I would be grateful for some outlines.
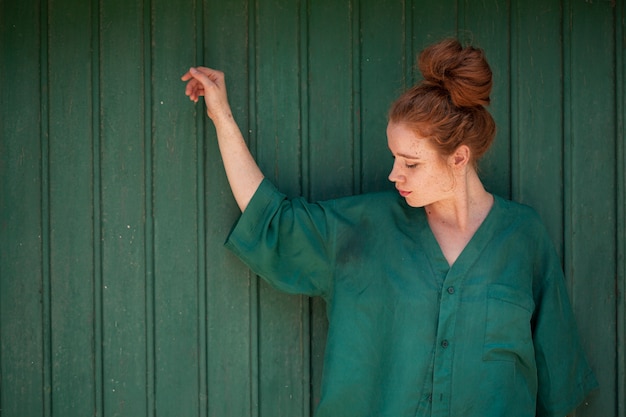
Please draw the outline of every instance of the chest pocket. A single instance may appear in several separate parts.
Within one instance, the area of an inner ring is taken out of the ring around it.
[[[501,285],[490,285],[488,293],[485,324],[485,334],[483,360],[488,361],[509,361],[518,363],[526,367],[534,366],[534,350],[532,338],[531,319],[534,308],[534,302],[530,296],[517,289]]]

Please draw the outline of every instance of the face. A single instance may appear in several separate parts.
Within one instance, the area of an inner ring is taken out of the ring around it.
[[[452,197],[455,186],[454,176],[451,169],[447,164],[446,159],[441,157],[431,140],[421,137],[401,123],[390,123],[387,128],[388,146],[394,158],[393,168],[388,177],[390,181],[394,182],[397,189],[411,207],[421,207],[436,203]]]

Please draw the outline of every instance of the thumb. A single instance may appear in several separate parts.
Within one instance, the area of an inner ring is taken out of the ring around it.
[[[211,80],[204,73],[193,67],[191,67],[189,71],[190,75],[195,79],[201,83],[205,88],[210,85],[213,84]]]

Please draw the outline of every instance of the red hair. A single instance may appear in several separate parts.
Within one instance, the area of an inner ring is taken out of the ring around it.
[[[432,140],[443,156],[451,155],[459,146],[464,145],[469,147],[473,164],[489,149],[495,135],[495,122],[485,107],[489,104],[492,85],[492,73],[483,50],[469,46],[464,48],[456,39],[446,39],[427,48],[419,54],[418,65],[424,79],[403,94],[393,103],[389,112],[389,122],[405,124],[418,135]]]

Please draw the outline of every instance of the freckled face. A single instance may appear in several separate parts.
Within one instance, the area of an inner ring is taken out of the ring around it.
[[[451,197],[453,193],[455,183],[450,169],[429,139],[418,136],[411,130],[401,123],[390,123],[387,128],[388,146],[394,158],[393,168],[388,178],[394,183],[399,192],[406,200],[409,205],[415,207],[423,207]]]

